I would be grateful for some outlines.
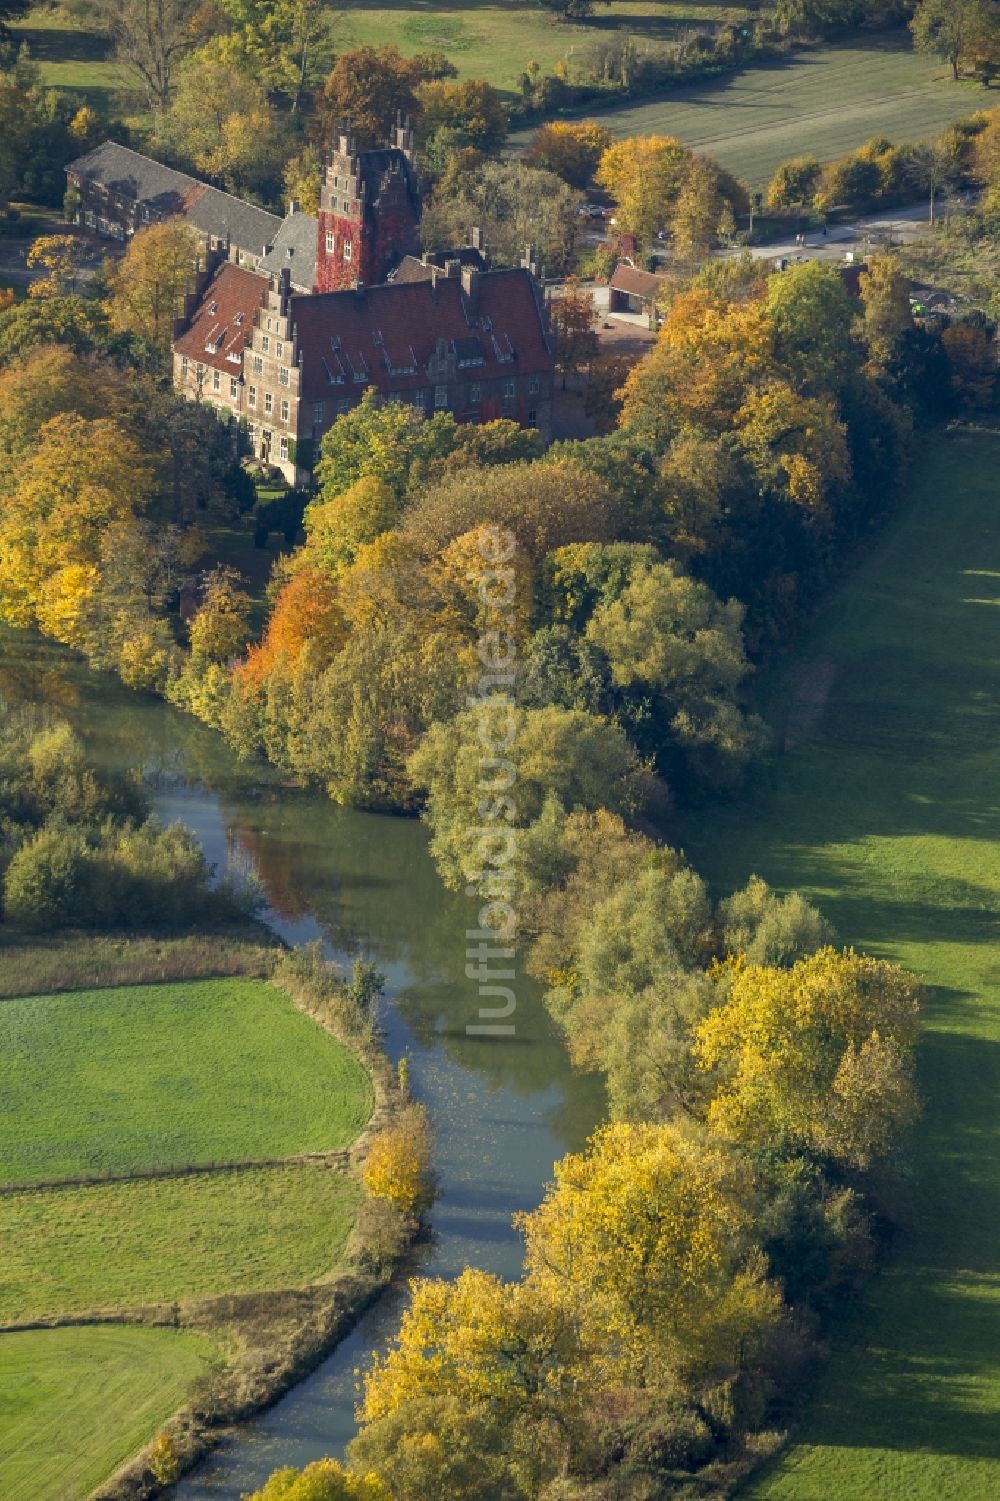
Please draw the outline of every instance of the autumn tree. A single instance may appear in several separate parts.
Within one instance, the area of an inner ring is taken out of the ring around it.
[[[896,258],[887,254],[871,256],[860,278],[860,295],[864,314],[859,323],[861,336],[866,344],[871,364],[878,370],[887,367],[900,350],[902,340],[914,327],[909,297],[909,281]]]
[[[767,205],[771,208],[805,208],[811,204],[822,170],[819,160],[810,154],[787,159],[778,166],[769,183],[766,194]]]
[[[93,6],[102,26],[113,39],[117,57],[143,88],[150,108],[163,112],[169,104],[178,65],[182,59],[202,41],[206,33],[206,15],[201,0],[92,0]]]
[[[232,23],[240,50],[248,64],[248,72],[288,99],[290,112],[294,115],[309,90],[319,84],[332,56],[331,33],[328,14],[320,0],[219,0],[220,8]]]
[[[421,80],[421,69],[412,59],[404,58],[395,45],[388,44],[378,47],[366,45],[340,54],[325,80],[317,100],[317,123],[324,140],[329,140],[348,121],[360,149],[384,146],[390,138],[397,116],[415,116],[417,111],[417,87]]]
[[[418,1216],[429,1204],[433,1196],[430,1130],[426,1114],[422,1106],[415,1104],[410,1106],[372,1140],[366,1155],[362,1173],[364,1185],[373,1196],[386,1199],[406,1217]]]
[[[537,129],[523,157],[528,165],[545,169],[553,172],[574,188],[584,189],[593,178],[602,155],[611,144],[611,135],[604,126],[593,120],[576,121],[548,121]]]
[[[856,308],[836,269],[817,261],[805,261],[769,279],[766,294],[766,309],[772,331],[775,357],[797,389],[810,393],[835,390],[842,386],[854,363],[851,335]]]
[[[250,598],[243,589],[241,577],[231,568],[220,566],[207,576],[201,588],[201,603],[189,627],[192,656],[206,662],[225,663],[245,647],[249,633]]]
[[[833,519],[837,503],[851,480],[852,469],[846,429],[835,404],[828,396],[806,397],[784,382],[776,380],[750,392],[737,418],[739,441],[760,483],[775,495],[786,500],[827,524]]]
[[[629,375],[639,361],[636,355],[609,352],[595,355],[588,363],[588,376],[585,394],[585,412],[599,433],[607,433],[616,428],[622,405],[622,390]]]
[[[441,155],[442,145],[445,151],[468,148],[488,154],[497,152],[507,137],[508,115],[500,93],[484,79],[458,80],[441,79],[422,82],[417,89],[417,109],[419,113],[419,135],[425,153]]]
[[[179,74],[169,110],[162,121],[161,130],[177,151],[189,160],[198,173],[221,182],[229,191],[240,194],[279,180],[286,153],[285,135],[280,118],[268,98],[264,85],[248,72],[238,53],[219,37],[201,47],[185,63]]]
[[[491,847],[510,848],[512,870],[517,871],[518,830],[527,828],[540,818],[547,796],[554,796],[567,810],[606,807],[613,811],[635,813],[643,806],[648,788],[633,750],[621,729],[591,714],[553,707],[525,710],[499,700],[483,709],[509,762],[517,767],[517,801],[501,799],[500,819],[489,836]],[[409,773],[415,785],[427,790],[426,819],[432,831],[431,848],[446,886],[459,890],[480,871],[487,856],[479,846],[480,802],[495,780],[497,798],[506,784],[501,770],[495,770],[483,790],[482,716],[472,707],[447,723],[432,726],[409,761]]]
[[[81,266],[81,244],[75,235],[48,235],[37,237],[27,251],[26,264],[29,269],[43,271],[45,275],[31,281],[28,288],[29,296],[38,298],[59,297],[65,296],[75,291],[79,279]]]
[[[570,277],[566,282],[562,294],[550,303],[550,324],[556,340],[555,352],[557,369],[561,372],[564,390],[568,377],[579,377],[585,367],[589,366],[599,349],[599,339],[595,327],[598,315],[591,292],[582,286],[578,278]]]
[[[630,138],[612,143],[602,154],[597,171],[597,180],[615,199],[618,227],[634,235],[641,243],[648,243],[670,223],[677,198],[685,179],[691,159],[691,152],[672,137],[651,136]]]
[[[439,250],[463,241],[471,224],[479,226],[496,264],[519,266],[528,245],[536,247],[545,270],[555,274],[570,268],[579,229],[579,212],[583,197],[552,172],[533,168],[520,161],[492,161],[484,163],[477,158],[472,169],[449,181],[446,173],[424,213],[422,231],[427,249]]]
[[[174,322],[183,307],[184,298],[193,288],[201,254],[200,242],[195,232],[180,219],[173,218],[139,230],[130,241],[125,256],[115,263],[109,277],[107,311],[110,323],[115,330],[136,335],[158,350],[166,362],[169,358]]]
[[[400,499],[409,485],[412,473],[418,473],[434,459],[448,454],[458,442],[457,427],[451,413],[436,413],[429,419],[409,403],[383,402],[370,387],[358,405],[335,421],[324,436],[317,471],[320,493],[324,500],[332,500],[345,494],[360,479],[371,478],[383,482]]]
[[[736,965],[721,1003],[697,1028],[696,1053],[702,1067],[710,1072],[713,1094],[707,1118],[713,1130],[753,1151],[809,1152],[853,1168],[865,1168],[893,1151],[901,1130],[915,1117],[913,1055],[919,1027],[919,990],[913,978],[891,963],[825,948],[785,970],[757,965]]]
[[[671,219],[674,254],[683,261],[698,262],[706,258],[716,240],[723,204],[719,188],[719,173],[709,158],[695,156],[691,161],[678,192]]]
[[[289,1467],[275,1471],[262,1488],[247,1496],[247,1501],[391,1501],[390,1493],[376,1475],[370,1472],[362,1474],[343,1467],[337,1460],[321,1459],[308,1464],[301,1472]]]
[[[951,65],[953,79],[958,79],[960,64],[975,54],[989,52],[992,43],[996,46],[998,19],[989,0],[921,0],[910,23],[916,50],[940,57]]]
[[[354,561],[360,548],[396,526],[402,513],[399,497],[384,480],[372,474],[358,479],[340,494],[332,494],[332,483],[324,483],[321,497],[310,503],[303,516],[307,539],[301,558],[331,577],[344,566]]]

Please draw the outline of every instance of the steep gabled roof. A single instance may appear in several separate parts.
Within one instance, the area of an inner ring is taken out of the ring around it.
[[[265,272],[280,272],[283,268],[289,271],[292,285],[296,290],[311,291],[315,284],[317,252],[317,218],[296,210],[284,218],[267,255],[260,261],[260,269]]]
[[[468,297],[458,277],[382,285],[291,300],[303,372],[302,396],[314,400],[360,392],[369,383],[382,392],[403,392],[429,385],[428,363],[442,350],[454,355],[458,365],[470,379],[486,379],[552,370],[552,359],[533,282],[525,270],[501,270],[479,274],[473,298]]]
[[[174,342],[174,350],[192,361],[223,370],[233,377],[241,375],[243,349],[249,344],[257,309],[265,303],[269,284],[267,278],[225,261],[214,273],[204,288],[188,327]]]
[[[67,171],[105,188],[108,192],[149,208],[159,216],[181,215],[204,233],[221,240],[230,239],[232,243],[259,255],[273,241],[281,226],[281,220],[268,212],[115,142],[107,141],[68,165]]]

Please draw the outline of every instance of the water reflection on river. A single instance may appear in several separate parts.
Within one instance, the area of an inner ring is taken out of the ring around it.
[[[345,961],[360,953],[374,960],[389,978],[385,1024],[390,1054],[410,1053],[413,1087],[432,1112],[441,1194],[433,1213],[433,1241],[421,1254],[421,1269],[449,1277],[468,1264],[514,1276],[520,1263],[520,1243],[509,1222],[513,1211],[536,1206],[556,1156],[579,1146],[602,1112],[602,1093],[594,1080],[574,1074],[540,1004],[537,988],[523,976],[518,985],[517,1032],[513,1038],[468,1038],[463,1030],[477,1012],[476,986],[465,979],[465,929],[475,925],[475,908],[442,888],[427,854],[425,832],[417,822],[339,810],[321,796],[286,787],[268,770],[240,765],[214,733],[155,700],[127,692],[107,677],[90,673],[64,651],[21,633],[0,632],[0,694],[10,702],[48,702],[84,732],[96,758],[109,766],[139,768],[149,777],[161,816],[180,819],[197,831],[212,862],[251,861],[264,882],[270,923],[290,941],[321,937],[329,951]],[[297,1464],[338,1451],[353,1431],[356,1367],[395,1330],[405,1290],[391,1291],[310,1378],[244,1430],[175,1491],[180,1501],[235,1501],[281,1464]]]

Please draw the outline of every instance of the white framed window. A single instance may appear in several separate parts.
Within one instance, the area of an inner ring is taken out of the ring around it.
[[[527,420],[529,426],[537,426],[537,412],[534,408],[528,411]]]
[[[205,372],[205,367],[203,363],[200,362],[196,364],[196,375],[198,383],[201,384],[203,380]]]
[[[352,260],[353,248],[352,240],[345,240],[343,251],[343,258],[345,262],[349,262]]]
[[[481,402],[481,385],[478,383],[472,383],[469,389],[469,396],[470,404],[477,405]]]
[[[181,371],[182,381],[187,381],[189,370],[189,360],[185,355],[181,361]]]
[[[257,402],[257,392],[256,387],[251,385],[248,389],[248,407],[255,410]]]
[[[262,350],[265,354],[270,352],[270,339],[268,335],[263,335],[261,341],[261,346]]]
[[[419,389],[413,392],[412,398],[414,405],[420,408],[425,408],[427,403],[427,392],[423,389]]]
[[[284,352],[283,341],[277,341],[275,348],[275,355],[278,360],[282,360]]]
[[[234,401],[238,399],[238,380],[235,378],[230,378],[230,398]]]
[[[280,406],[280,414],[282,422],[287,422],[289,418],[290,407],[287,399],[282,399]]]
[[[289,372],[287,367],[282,366],[279,371],[279,383],[283,386],[287,387],[289,384]]]
[[[289,441],[288,436],[283,434],[279,439],[279,457],[283,460],[287,460],[289,456]]]
[[[217,369],[212,372],[212,388],[214,392],[219,392],[221,389],[221,374]]]
[[[251,446],[255,446],[256,443],[257,431],[256,423],[249,423],[247,429],[248,436]]]
[[[320,425],[324,422],[325,410],[324,403],[318,402],[313,405],[313,425]]]
[[[514,398],[516,394],[516,383],[514,379],[507,379],[504,383],[504,399],[509,400]]]
[[[434,396],[434,404],[436,409],[446,408],[448,402],[448,393],[447,386],[443,385],[439,385],[435,387]]]
[[[273,397],[271,392],[266,392],[264,398],[264,410],[266,415],[271,415],[273,408]]]
[[[540,390],[540,378],[537,374],[530,377],[528,386],[529,394],[538,394]]]
[[[325,238],[325,249],[327,254],[333,254],[335,250],[335,234],[331,231],[327,231]]]
[[[253,358],[253,375],[260,376],[263,372],[263,361],[261,355],[255,355]]]

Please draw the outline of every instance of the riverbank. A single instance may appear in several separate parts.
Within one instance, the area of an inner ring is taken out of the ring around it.
[[[1000,662],[999,553],[995,476],[1000,440],[988,435],[958,434],[934,440],[915,473],[910,496],[853,577],[827,604],[790,659],[767,677],[762,706],[777,733],[801,720],[802,687],[821,670],[829,692],[752,798],[686,818],[679,833],[688,855],[720,889],[729,889],[755,871],[779,888],[802,890],[834,922],[843,940],[918,973],[931,993],[919,1065],[924,1114],[914,1137],[909,1211],[892,1257],[837,1338],[831,1360],[787,1449],[745,1493],[759,1501],[825,1501],[826,1497],[982,1501],[1000,1486],[994,1415],[1000,1402],[1000,1257],[995,1229],[1000,1217],[996,1100],[1000,1094],[1000,993],[996,912],[1000,894],[1000,815],[995,801],[1000,769],[996,673]]]

